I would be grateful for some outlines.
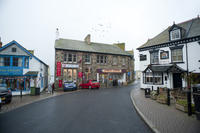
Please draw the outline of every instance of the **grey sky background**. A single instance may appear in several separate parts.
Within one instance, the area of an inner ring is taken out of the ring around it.
[[[139,69],[138,52],[136,48],[146,42],[148,38],[152,38],[169,26],[173,24],[173,22],[178,23],[197,17],[200,12],[200,0],[0,0],[0,36],[4,45],[13,40],[15,40],[26,48],[35,50],[35,55],[50,66],[52,75],[54,71],[54,45],[56,34],[56,28],[59,28],[60,38],[83,40],[87,34],[91,34],[91,40],[94,42],[106,43],[111,44],[119,42],[125,42],[127,51],[128,50],[134,49],[136,62],[136,70]]]

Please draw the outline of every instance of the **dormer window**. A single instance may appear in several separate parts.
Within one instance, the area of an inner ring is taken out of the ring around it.
[[[176,30],[172,30],[170,33],[170,37],[171,41],[181,39],[181,34],[180,29],[174,29]]]

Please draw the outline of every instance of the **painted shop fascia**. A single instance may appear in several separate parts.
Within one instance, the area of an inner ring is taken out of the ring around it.
[[[172,89],[176,88],[187,89],[187,82],[184,76],[188,72],[200,77],[200,52],[199,54],[200,48],[200,20],[198,16],[197,18],[178,24],[174,24],[162,32],[157,36],[153,38],[148,40],[145,44],[138,48],[139,52],[140,66],[140,70],[142,71],[141,78],[141,88],[153,88],[154,90],[158,87],[166,87]],[[174,36],[171,35],[177,32]],[[171,38],[175,36],[172,40]]]
[[[3,46],[3,48],[1,44],[0,51],[0,83],[7,84],[8,88],[10,88],[12,92],[12,95],[20,95],[20,89],[23,89],[22,94],[30,94],[30,87],[39,87],[41,92],[44,88],[46,88],[48,84],[48,67],[45,63],[35,56],[21,45],[17,42],[13,40],[9,43]]]
[[[108,87],[113,86],[113,81],[116,80],[120,84],[124,84],[124,85],[133,80],[134,64],[133,55],[119,48],[119,47],[107,44],[88,43],[87,41],[82,41],[66,39],[57,39],[55,45],[55,86],[61,88],[64,82],[67,81],[72,80],[76,82],[78,87],[79,83],[86,82],[90,79],[92,80],[96,80],[101,83],[101,87]],[[107,52],[105,52],[104,48],[108,48]],[[116,49],[117,53],[112,52]],[[98,48],[101,47],[101,49]],[[114,57],[114,62],[113,60]]]

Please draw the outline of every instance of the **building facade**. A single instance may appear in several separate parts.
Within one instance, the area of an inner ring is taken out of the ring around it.
[[[7,87],[11,89],[12,93],[12,95],[20,95],[21,88],[23,90],[22,93],[25,94],[30,94],[30,87],[40,87],[40,91],[41,91],[48,86],[48,65],[47,65],[35,56],[33,55],[33,51],[29,51],[26,49],[21,45],[15,41],[14,40],[9,43],[5,45],[2,48],[2,44],[1,42],[0,49],[0,83],[3,84],[7,84]]]
[[[119,84],[121,85],[124,84],[124,85],[133,80],[134,65],[133,54],[127,52],[115,45],[103,44],[90,42],[90,34],[85,39],[85,41],[72,40],[68,39],[57,39],[55,43],[55,83],[56,87],[62,87],[63,82],[68,81],[76,81],[77,86],[81,83],[87,82],[90,78],[92,80],[96,80],[101,83],[101,87],[108,87]]]
[[[200,21],[199,17],[177,24],[174,24],[166,29],[162,32],[153,38],[148,40],[146,43],[138,48],[139,52],[140,64],[140,70],[142,71],[141,76],[141,88],[150,88],[157,89],[157,87],[166,87],[172,89],[177,88],[186,89],[188,86],[186,75],[192,75],[196,77],[197,83],[200,82],[200,52],[199,54],[200,48]]]

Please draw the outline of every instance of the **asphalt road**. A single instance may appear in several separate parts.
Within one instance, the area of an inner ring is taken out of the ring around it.
[[[152,132],[136,112],[133,106],[130,96],[130,92],[134,85],[121,88],[114,88],[94,90],[85,90],[67,94],[47,99],[33,103],[3,114],[0,114],[0,133],[64,133],[147,133]]]

